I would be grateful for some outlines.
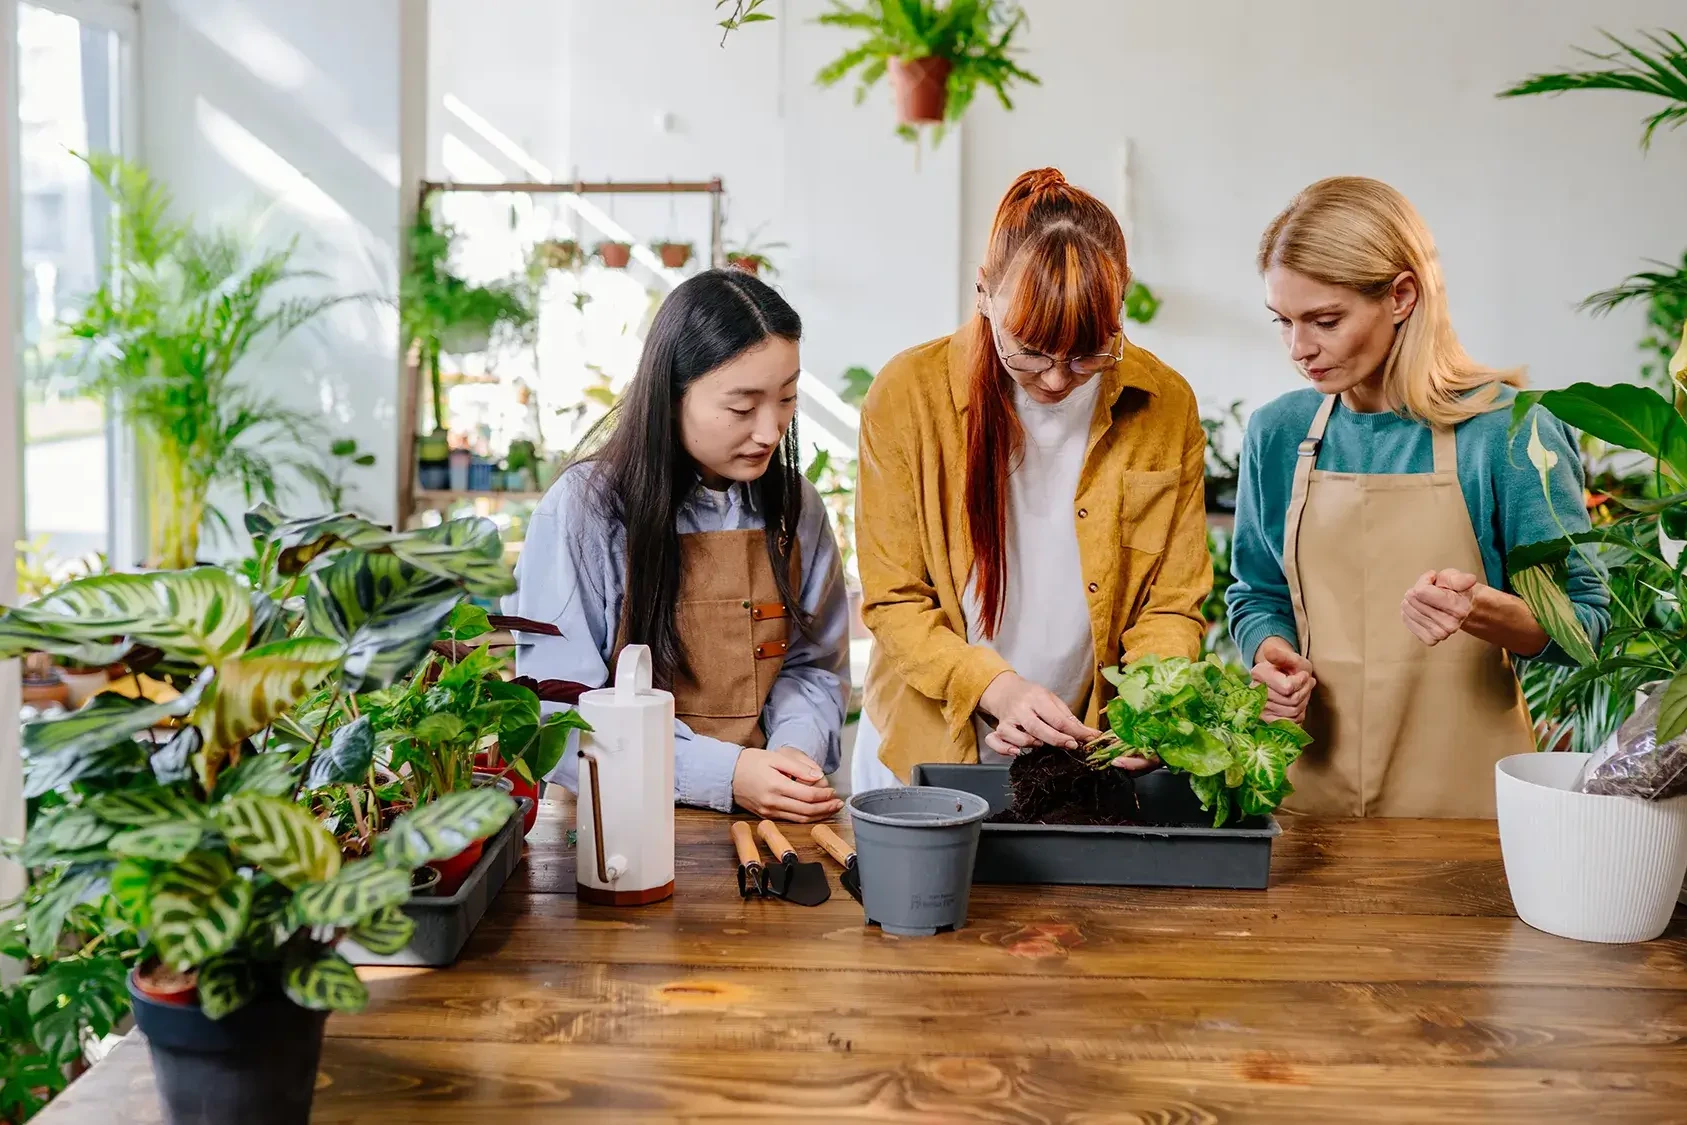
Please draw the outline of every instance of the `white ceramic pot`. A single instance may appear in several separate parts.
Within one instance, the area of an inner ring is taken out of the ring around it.
[[[1668,925],[1687,874],[1687,795],[1658,802],[1569,791],[1588,760],[1584,754],[1533,753],[1510,756],[1496,763],[1496,795],[1499,833],[1507,881],[1519,917],[1529,925],[1555,935],[1586,941],[1614,943],[1645,941],[1658,937]]]

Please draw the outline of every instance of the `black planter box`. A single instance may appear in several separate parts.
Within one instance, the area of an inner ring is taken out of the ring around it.
[[[373,954],[349,938],[342,940],[337,950],[353,965],[394,965],[440,967],[452,965],[504,883],[520,863],[523,852],[523,802],[530,798],[517,798],[517,811],[486,844],[481,857],[455,893],[449,896],[415,896],[402,908],[415,924],[415,933],[405,949],[394,955]]]
[[[1154,823],[1136,827],[984,823],[974,870],[974,883],[1110,885],[1240,889],[1262,889],[1268,886],[1272,840],[1282,832],[1274,818],[1253,818],[1216,830],[1183,776],[1159,769],[1135,777],[1135,784],[1143,818]],[[1007,765],[924,764],[913,767],[912,783],[964,790],[987,799],[993,816],[1011,805]]]

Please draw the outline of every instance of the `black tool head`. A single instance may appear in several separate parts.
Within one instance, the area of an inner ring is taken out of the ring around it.
[[[830,898],[830,887],[823,866],[816,862],[799,862],[793,859],[767,865],[762,871],[763,893],[805,906],[818,906]]]

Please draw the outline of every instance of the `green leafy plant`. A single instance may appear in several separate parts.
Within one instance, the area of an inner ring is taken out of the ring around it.
[[[1590,69],[1536,74],[1500,93],[1500,97],[1555,95],[1574,90],[1608,90],[1632,92],[1661,98],[1667,103],[1647,117],[1640,144],[1648,148],[1655,132],[1666,125],[1674,129],[1687,119],[1687,41],[1675,32],[1644,33],[1645,45],[1629,43],[1606,32],[1604,36],[1617,49],[1606,53],[1583,49],[1579,52],[1588,59],[1612,65]]]
[[[1632,712],[1636,691],[1653,683],[1687,684],[1687,624],[1680,609],[1687,594],[1679,552],[1672,559],[1659,534],[1680,536],[1687,520],[1687,420],[1672,401],[1646,386],[1577,384],[1567,389],[1520,394],[1513,416],[1514,429],[1528,421],[1528,407],[1536,404],[1612,447],[1644,454],[1652,464],[1654,498],[1618,498],[1626,513],[1591,530],[1513,549],[1506,562],[1515,587],[1547,634],[1575,659],[1576,667],[1558,671],[1525,672],[1525,686],[1535,689],[1529,702],[1539,724],[1542,748],[1594,749]],[[1566,586],[1572,552],[1590,560],[1612,603],[1612,626],[1595,644],[1575,614]],[[1555,456],[1532,434],[1528,449],[1550,503],[1547,475],[1556,465]],[[1681,730],[1659,728],[1660,745]],[[1686,719],[1676,710],[1666,709],[1665,720]],[[1687,364],[1687,348],[1676,359]]]
[[[1025,23],[1024,12],[1006,0],[866,0],[858,6],[832,0],[832,9],[817,18],[820,24],[860,33],[863,40],[817,72],[816,82],[831,87],[853,73],[857,79],[856,100],[859,104],[893,64],[931,58],[948,64],[942,125],[937,128],[933,143],[940,143],[944,127],[960,121],[981,87],[991,89],[1006,110],[1014,107],[1007,88],[1016,81],[1040,85],[1040,79],[1013,62],[1013,39]],[[909,123],[899,126],[898,134],[915,141],[918,133]]]
[[[1134,322],[1146,325],[1155,319],[1163,303],[1146,285],[1134,280],[1126,292],[1124,304],[1126,318]]]
[[[839,392],[840,397],[848,404],[859,409],[863,405],[875,376],[872,370],[863,366],[853,366],[845,370],[842,377],[843,385]]]
[[[1104,674],[1119,692],[1105,710],[1113,738],[1093,751],[1089,761],[1101,767],[1122,756],[1157,757],[1169,768],[1188,775],[1193,790],[1218,827],[1234,819],[1269,815],[1293,790],[1286,771],[1310,739],[1299,726],[1287,720],[1262,720],[1267,689],[1252,682],[1247,670],[1225,664],[1212,655],[1201,661],[1150,656],[1122,668],[1105,669]]]
[[[510,279],[491,285],[473,285],[452,271],[450,265],[456,233],[449,224],[435,222],[430,203],[423,202],[407,235],[409,265],[400,282],[399,307],[401,327],[408,347],[415,349],[419,362],[429,374],[435,429],[444,432],[447,424],[441,366],[441,355],[480,352],[493,345],[500,334],[526,342],[536,320],[526,279]]]
[[[348,488],[346,477],[353,467],[368,468],[376,463],[376,455],[360,448],[355,438],[341,437],[330,442],[325,466],[307,465],[302,467],[303,475],[318,488],[330,509],[337,512],[345,510]]]
[[[772,15],[759,10],[767,0],[715,0],[715,8],[717,12],[731,4],[731,10],[718,24],[723,30],[720,46],[725,47],[727,36],[733,31],[747,24],[770,21],[774,19]]]
[[[212,484],[225,480],[238,485],[247,500],[277,498],[277,469],[306,467],[309,460],[281,450],[309,446],[310,422],[302,413],[284,407],[236,376],[255,348],[282,340],[350,297],[307,295],[324,275],[293,266],[294,244],[258,251],[230,229],[202,231],[171,217],[170,194],[141,168],[108,154],[85,156],[91,175],[115,203],[115,249],[110,267],[64,330],[73,345],[61,370],[81,392],[105,400],[140,434],[150,469],[150,562],[159,567],[180,568],[195,562],[202,522],[232,536],[227,516],[207,501]]]
[[[352,780],[366,764],[349,742],[282,722],[293,707],[325,683],[335,695],[390,685],[409,673],[467,591],[493,597],[514,589],[493,524],[473,518],[400,534],[348,515],[288,521],[272,508],[259,508],[246,521],[257,541],[256,590],[216,567],[81,579],[0,616],[0,659],[38,651],[149,670],[175,684],[181,694],[164,704],[106,694],[64,717],[25,724],[25,796],[56,802],[31,824],[18,859],[61,873],[54,891],[24,911],[31,952],[52,948],[74,906],[109,893],[123,921],[144,936],[146,952],[171,971],[197,973],[199,1004],[214,1019],[238,1009],[273,983],[301,1007],[356,1010],[367,994],[334,945],[348,933],[371,950],[393,952],[409,939],[410,925],[398,906],[409,897],[412,868],[454,855],[504,824],[515,811],[509,797],[485,788],[452,793],[399,817],[366,859],[345,862],[335,837],[297,800],[308,780]],[[268,593],[273,581],[304,592],[278,603]]]

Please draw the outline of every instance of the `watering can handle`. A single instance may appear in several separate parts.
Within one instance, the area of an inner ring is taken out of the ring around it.
[[[652,687],[652,663],[648,646],[629,644],[622,649],[617,660],[614,688],[616,703],[630,703],[637,694],[650,691]]]

